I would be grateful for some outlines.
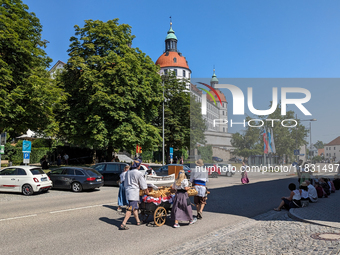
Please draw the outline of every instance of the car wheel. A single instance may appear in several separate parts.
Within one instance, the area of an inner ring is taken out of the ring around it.
[[[32,185],[26,184],[24,186],[23,184],[22,191],[23,195],[27,195],[25,196],[32,195],[34,193],[33,190],[34,189],[30,186]]]
[[[73,192],[78,192],[82,191],[82,185],[78,182],[73,182],[71,186]]]
[[[232,173],[229,171],[227,172],[226,173],[227,178],[228,177],[232,177]]]
[[[218,173],[217,172],[213,172],[211,175],[212,178],[217,178],[218,177]]]

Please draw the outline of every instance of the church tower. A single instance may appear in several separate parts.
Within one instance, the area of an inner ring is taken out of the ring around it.
[[[179,52],[177,48],[177,44],[178,40],[172,27],[172,22],[170,22],[170,28],[167,33],[165,40],[165,52],[157,59],[156,64],[160,66],[160,75],[166,75],[170,71],[175,72],[176,77],[179,79],[191,79],[191,71],[189,68],[188,63],[185,57]]]

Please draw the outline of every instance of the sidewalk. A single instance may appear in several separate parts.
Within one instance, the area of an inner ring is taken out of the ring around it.
[[[337,192],[331,194],[328,198],[324,198],[318,199],[317,203],[309,203],[309,207],[299,208],[292,208],[289,212],[289,216],[294,219],[299,220],[310,223],[319,224],[325,226],[335,227],[340,229],[340,190],[335,191]]]
[[[204,236],[198,236],[196,238],[174,246],[170,249],[159,251],[157,255],[207,254],[211,255],[228,254],[304,254],[309,255],[330,254],[340,254],[340,218],[339,213],[340,205],[339,201],[340,195],[340,191],[338,190],[327,198],[320,199],[317,203],[311,204],[307,207],[291,210],[289,213],[285,210],[278,212],[272,210],[268,212],[246,220],[232,226],[223,227]],[[317,238],[324,236],[334,238],[336,239],[327,239]],[[181,231],[181,229],[177,229],[174,231]]]

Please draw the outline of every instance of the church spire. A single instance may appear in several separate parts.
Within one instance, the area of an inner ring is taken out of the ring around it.
[[[167,35],[165,41],[165,51],[173,51],[177,52],[177,38],[175,34],[175,32],[172,28],[172,20],[170,16],[170,28],[167,33]]]
[[[219,82],[215,73],[215,67],[213,70],[212,80],[211,78],[210,83],[213,88],[214,88],[216,84],[220,83]]]

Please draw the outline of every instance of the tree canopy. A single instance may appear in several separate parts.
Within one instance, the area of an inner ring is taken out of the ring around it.
[[[131,48],[132,41],[134,37],[131,33],[131,27],[126,24],[119,24],[117,18],[106,22],[100,21],[86,20],[84,27],[75,26],[75,36],[71,37],[71,43],[68,51],[70,57],[61,74],[57,76],[57,84],[67,92],[67,99],[59,106],[58,117],[60,121],[60,135],[77,145],[92,146],[96,148],[111,148],[130,151],[134,149],[137,144],[142,146],[144,150],[151,149],[160,143],[161,139],[158,129],[151,124],[157,114],[162,97],[161,77],[157,74],[159,70],[150,57],[137,48]]]
[[[273,137],[275,142],[276,154],[280,156],[284,155],[293,155],[293,151],[306,143],[305,139],[307,136],[308,130],[302,125],[301,125],[299,120],[297,120],[298,123],[296,127],[285,127],[281,125],[281,121],[287,119],[295,119],[293,111],[288,111],[283,117],[281,114],[281,107],[279,104],[274,113],[267,116],[258,116],[258,119],[262,119],[264,123],[264,127],[251,127],[247,125],[245,130],[243,134],[238,132],[233,134],[231,144],[236,148],[234,154],[245,157],[252,155],[262,155],[264,152],[264,144],[262,135],[265,128],[271,127],[273,131]],[[272,121],[266,121],[266,119],[274,119],[280,121],[275,121],[272,128]],[[252,118],[246,117],[246,123]],[[285,125],[289,125],[287,122]],[[295,123],[290,123],[291,125]]]
[[[0,4],[0,132],[7,131],[13,137],[19,134],[24,133],[29,129],[36,131],[42,131],[48,128],[55,131],[56,127],[54,121],[53,104],[57,102],[60,96],[61,90],[56,88],[50,77],[49,73],[47,69],[52,60],[45,53],[44,48],[46,47],[47,41],[41,38],[42,27],[39,20],[34,13],[28,11],[28,6],[23,4],[21,0],[2,0]]]
[[[165,129],[164,134],[165,140],[164,142],[166,146],[166,155],[169,155],[169,148],[172,147],[176,149],[181,149],[183,148],[188,149],[190,145],[190,94],[186,86],[187,86],[188,80],[179,80],[173,72],[169,72],[168,75],[162,77],[164,86],[164,125]],[[158,129],[161,135],[162,134],[163,122],[163,108],[161,104],[158,110],[158,117],[155,119],[154,124]]]

